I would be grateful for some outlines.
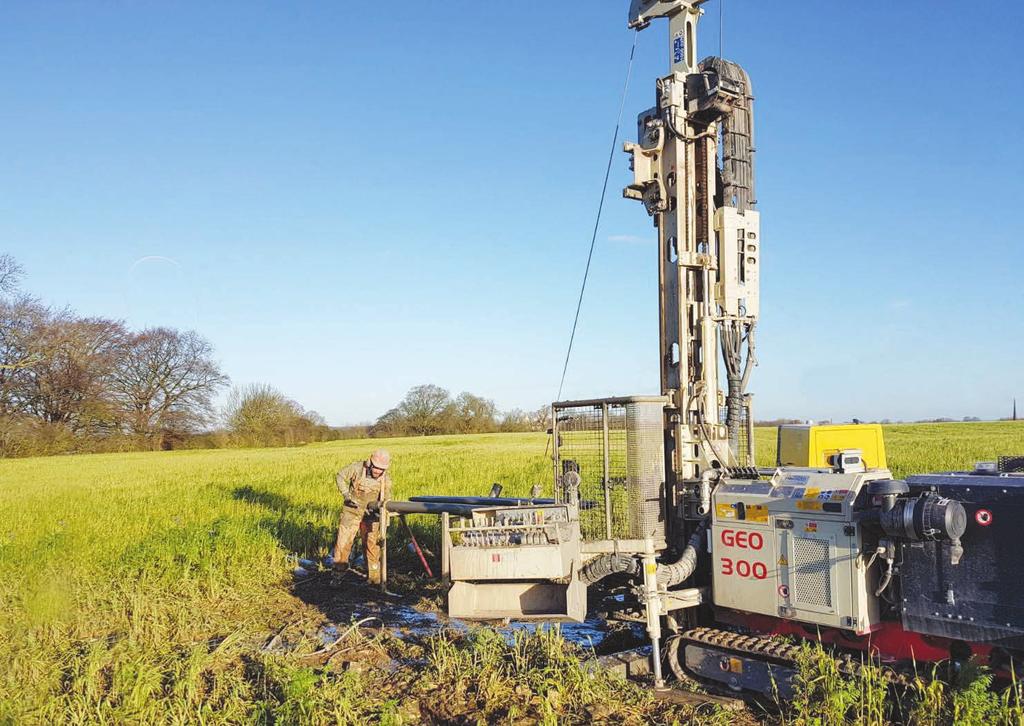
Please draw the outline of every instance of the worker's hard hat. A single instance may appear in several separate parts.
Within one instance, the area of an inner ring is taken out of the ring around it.
[[[386,470],[390,467],[390,453],[384,449],[378,449],[371,454],[370,461],[371,465],[379,469]]]

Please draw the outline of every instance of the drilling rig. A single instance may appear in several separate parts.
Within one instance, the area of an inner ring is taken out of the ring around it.
[[[895,660],[961,660],[974,655],[1000,671],[1024,651],[1024,586],[1006,567],[1024,505],[1024,457],[1005,457],[969,472],[930,474],[894,479],[887,466],[881,428],[871,425],[780,427],[776,467],[756,469],[749,380],[754,361],[762,242],[754,186],[754,97],[750,78],[738,64],[714,56],[697,61],[697,30],[704,0],[632,0],[628,23],[636,32],[667,22],[669,71],[656,82],[655,104],[637,117],[637,141],[625,144],[634,177],[623,196],[643,203],[657,235],[660,391],[655,394],[552,403],[553,499],[459,501],[460,511],[442,525],[444,569],[452,581],[448,612],[457,618],[584,619],[589,604],[615,617],[644,623],[652,649],[650,668],[656,684],[663,685],[663,663],[677,676],[689,675],[740,689],[787,694],[795,668],[792,647],[772,636],[795,636]]]

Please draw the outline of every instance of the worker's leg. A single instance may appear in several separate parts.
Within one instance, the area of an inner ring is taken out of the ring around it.
[[[380,523],[378,518],[364,518],[360,526],[360,531],[363,542],[367,569],[367,580],[373,584],[379,584],[381,579],[381,568]]]
[[[347,567],[352,546],[355,538],[360,529],[360,524],[365,514],[365,506],[358,502],[351,500],[345,503],[340,517],[336,540],[332,555],[335,569]]]

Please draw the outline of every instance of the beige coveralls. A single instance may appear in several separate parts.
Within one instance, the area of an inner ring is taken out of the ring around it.
[[[379,519],[367,516],[367,505],[373,501],[384,501],[390,499],[392,483],[386,471],[376,480],[369,474],[369,461],[351,463],[337,474],[337,486],[345,501],[340,518],[333,556],[334,563],[347,564],[356,535],[360,533],[363,544],[369,583],[380,583],[380,528]]]

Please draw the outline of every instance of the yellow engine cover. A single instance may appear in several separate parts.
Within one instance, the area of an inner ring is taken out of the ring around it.
[[[777,465],[782,466],[819,467],[831,467],[831,458],[842,449],[860,449],[867,469],[885,469],[887,465],[882,429],[879,424],[842,424],[838,425],[781,425],[778,430]]]

